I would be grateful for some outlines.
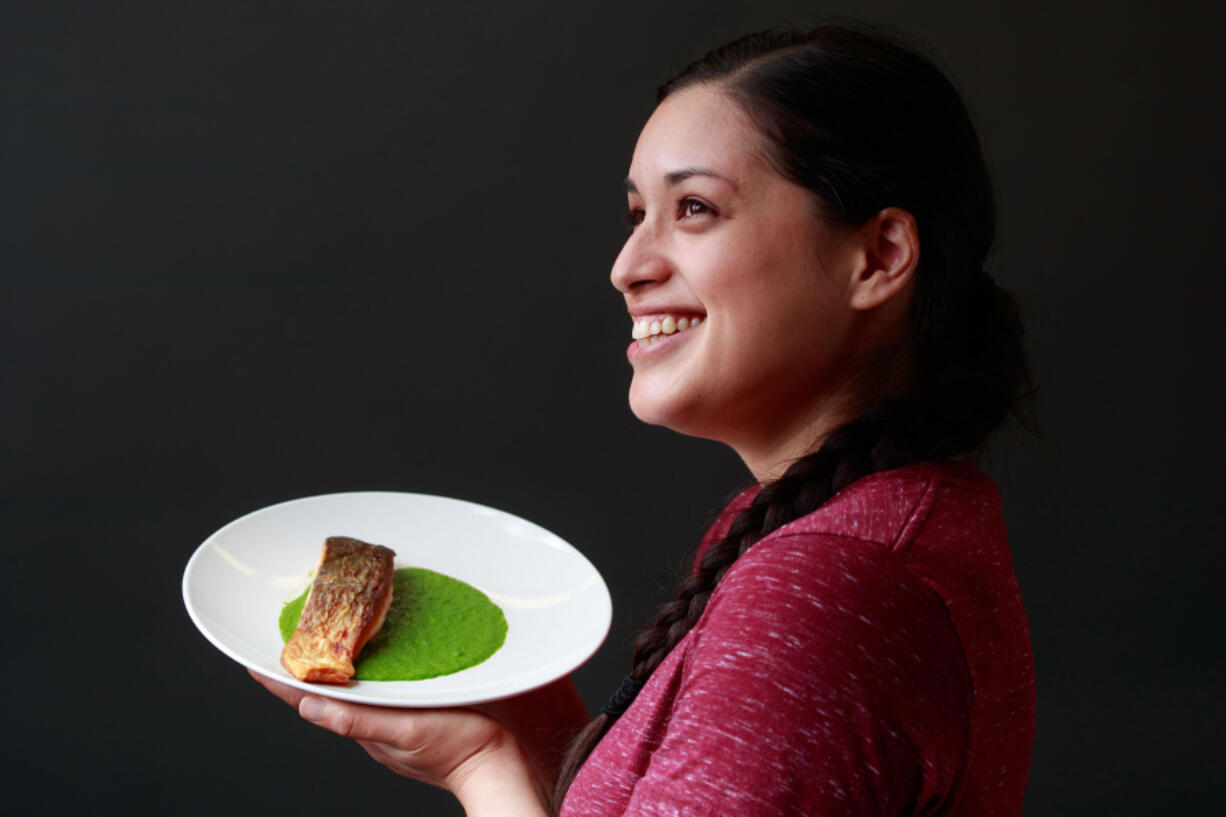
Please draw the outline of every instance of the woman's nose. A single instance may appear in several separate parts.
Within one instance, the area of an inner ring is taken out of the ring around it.
[[[661,283],[671,275],[671,267],[669,261],[654,244],[645,228],[640,227],[626,242],[613,265],[610,278],[614,287],[624,294],[628,294],[635,289],[640,289],[654,283]]]

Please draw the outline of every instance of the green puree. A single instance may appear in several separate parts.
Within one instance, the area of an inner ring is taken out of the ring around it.
[[[393,600],[383,626],[365,646],[355,662],[356,680],[387,681],[418,680],[450,674],[482,662],[499,649],[505,641],[507,623],[501,609],[479,590],[459,580],[423,568],[401,568],[394,572]],[[309,587],[298,597],[285,604],[279,618],[282,640],[287,642],[296,627],[309,592]]]

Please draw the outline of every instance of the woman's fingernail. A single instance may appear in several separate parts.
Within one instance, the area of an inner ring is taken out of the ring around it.
[[[309,721],[316,722],[321,720],[326,706],[324,702],[319,698],[311,696],[307,696],[302,699],[299,706],[300,716]]]

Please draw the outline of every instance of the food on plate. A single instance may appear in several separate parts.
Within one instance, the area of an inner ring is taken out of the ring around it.
[[[508,630],[507,620],[501,608],[479,589],[458,579],[420,567],[400,567],[393,575],[393,601],[382,627],[363,649],[355,662],[354,681],[416,681],[452,674],[484,662],[504,645]],[[282,639],[287,641],[295,631],[310,589],[284,604],[278,623]]]
[[[315,575],[296,627],[282,651],[281,664],[292,674],[302,681],[339,684],[348,682],[355,672],[354,660],[365,644],[381,627],[392,603],[394,553],[391,549],[343,536],[334,536],[326,539]]]

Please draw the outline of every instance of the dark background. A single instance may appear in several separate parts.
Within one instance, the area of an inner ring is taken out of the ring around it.
[[[0,5],[0,440],[6,811],[49,813],[121,807],[132,813],[324,814],[355,807],[414,814],[458,814],[448,796],[390,775],[349,742],[302,723],[194,631],[179,596],[180,573],[195,547],[216,528],[251,509],[303,495],[372,488],[459,496],[526,516],[575,543],[603,572],[614,596],[614,626],[606,645],[575,677],[590,707],[597,708],[628,666],[630,634],[665,597],[675,568],[724,496],[748,477],[724,448],[639,424],[626,409],[628,318],[606,275],[623,237],[621,181],[657,84],[707,49],[750,29],[832,13],[901,25],[928,41],[963,88],[999,188],[1002,229],[992,272],[1022,298],[1029,319],[1046,445],[1004,436],[985,466],[1000,482],[1036,651],[1040,709],[1026,815],[1208,813],[1224,805],[1222,611],[1224,514],[1222,353],[1225,18],[1221,4],[864,2],[628,3],[11,3]]]

